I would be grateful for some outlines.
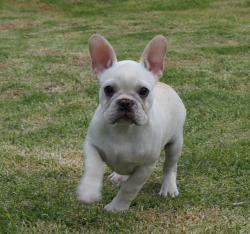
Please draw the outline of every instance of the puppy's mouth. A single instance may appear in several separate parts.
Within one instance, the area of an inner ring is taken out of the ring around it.
[[[112,123],[113,124],[120,122],[133,123],[137,125],[137,120],[136,122],[135,117],[133,113],[132,112],[120,111],[119,111],[113,120]]]

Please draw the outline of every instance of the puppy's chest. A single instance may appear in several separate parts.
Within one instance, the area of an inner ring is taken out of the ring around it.
[[[154,163],[159,153],[160,149],[146,138],[146,136],[139,136],[135,135],[131,136],[121,135],[106,135],[105,138],[99,139],[97,145],[101,152],[104,161],[113,169],[119,172],[119,170],[127,168],[129,170],[134,167],[137,166]]]

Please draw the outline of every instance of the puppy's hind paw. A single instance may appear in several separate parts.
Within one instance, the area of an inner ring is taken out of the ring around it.
[[[125,175],[121,175],[116,173],[117,172],[115,172],[111,173],[108,177],[110,180],[111,181],[116,183],[120,183],[125,181],[127,180],[129,176]]]

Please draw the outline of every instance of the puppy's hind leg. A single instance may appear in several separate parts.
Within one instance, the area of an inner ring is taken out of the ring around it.
[[[120,183],[125,181],[127,180],[129,176],[127,175],[121,175],[115,172],[113,172],[107,177],[111,180],[110,181],[117,183]]]
[[[172,197],[178,196],[179,193],[177,187],[176,183],[177,169],[177,164],[179,157],[180,157],[183,143],[183,136],[181,133],[174,141],[170,143],[165,146],[165,160],[163,168],[164,175],[163,176],[163,181],[159,195],[165,197],[169,196]]]

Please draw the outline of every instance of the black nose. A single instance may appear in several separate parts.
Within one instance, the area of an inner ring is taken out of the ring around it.
[[[130,99],[124,98],[117,100],[117,104],[118,104],[120,112],[121,111],[130,111],[134,105],[134,101]]]

